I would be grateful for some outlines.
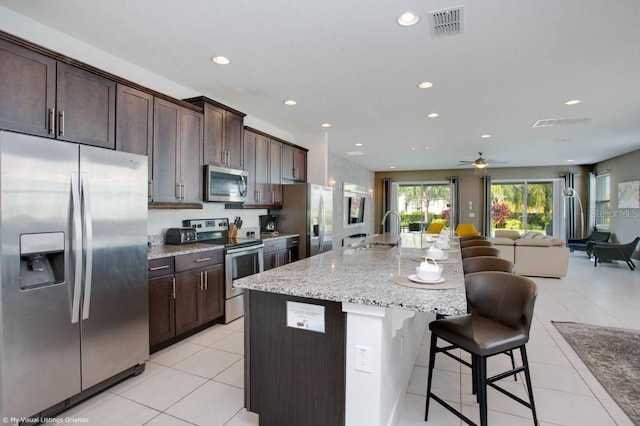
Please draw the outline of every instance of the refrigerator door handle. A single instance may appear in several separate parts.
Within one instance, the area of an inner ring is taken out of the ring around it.
[[[80,302],[81,294],[82,270],[82,223],[78,174],[77,172],[71,172],[71,179],[72,207],[72,220],[74,244],[73,253],[75,267],[71,314],[71,323],[77,323],[79,320]]]
[[[82,317],[85,320],[89,318],[92,284],[93,254],[93,240],[92,217],[91,202],[89,190],[88,174],[86,173],[82,173],[81,180],[83,208],[85,229],[84,236],[84,247],[86,251],[85,271],[84,282],[85,280]]]
[[[318,253],[322,253],[323,252],[324,240],[324,224],[325,218],[324,205],[324,201],[322,195],[320,196],[319,205],[319,249]]]

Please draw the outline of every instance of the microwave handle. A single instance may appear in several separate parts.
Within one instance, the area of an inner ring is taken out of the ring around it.
[[[240,176],[240,182],[238,182],[238,188],[241,196],[244,197],[246,196],[247,190],[247,184],[245,176],[241,175]]]

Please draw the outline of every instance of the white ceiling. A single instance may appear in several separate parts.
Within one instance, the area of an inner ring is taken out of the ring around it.
[[[507,162],[496,166],[512,167],[568,164],[590,164],[640,148],[640,1],[634,0],[470,0],[463,2],[447,0],[73,0],[0,0],[0,4],[295,135],[325,132],[319,125],[327,121],[333,125],[328,131],[329,150],[343,156],[348,151],[360,150],[364,155],[348,158],[374,171],[388,170],[393,165],[398,170],[443,169],[456,167],[458,160],[474,160],[480,150],[488,158]],[[431,38],[426,12],[464,5],[464,29],[461,35]],[[540,128],[531,128],[538,119],[588,118],[587,123]],[[409,9],[423,18],[413,27],[401,27],[395,21],[398,16]],[[226,55],[232,62],[224,67],[210,61],[213,55]],[[431,89],[419,90],[416,83],[427,80],[435,83]],[[571,98],[584,102],[573,107],[562,104]],[[294,107],[283,106],[283,100],[291,98],[299,103]],[[439,112],[440,118],[425,118],[429,112]],[[479,138],[485,132],[494,136],[488,140]]]

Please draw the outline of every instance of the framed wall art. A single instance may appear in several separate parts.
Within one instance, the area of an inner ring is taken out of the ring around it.
[[[623,182],[618,183],[618,209],[631,208],[640,208],[640,179],[635,181]]]

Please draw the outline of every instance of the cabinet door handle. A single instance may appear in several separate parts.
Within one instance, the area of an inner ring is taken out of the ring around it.
[[[153,180],[149,180],[148,183],[148,201],[152,201],[153,199]]]
[[[54,131],[55,111],[55,108],[49,108],[48,111],[48,133],[53,135]]]
[[[175,278],[176,277],[172,278],[172,297],[175,301],[176,297],[176,282]]]
[[[292,263],[292,252],[289,248],[288,253],[288,263]]]
[[[228,166],[230,163],[230,154],[229,150],[225,150],[225,164]]]
[[[208,271],[204,271],[204,286],[205,290],[208,290]]]
[[[183,200],[185,199],[186,191],[186,185],[187,184],[183,183],[181,185],[182,190],[181,191],[181,200]]]
[[[63,110],[59,112],[59,116],[58,131],[59,136],[64,136],[64,110]]]
[[[195,262],[202,262],[211,260],[211,258],[209,257],[205,258],[196,259]]]
[[[200,291],[203,291],[204,284],[203,277],[203,272],[200,272]]]
[[[164,265],[160,266],[154,267],[149,268],[150,271],[156,271],[166,269],[170,267],[170,265]]]
[[[176,183],[175,194],[176,199],[179,200],[181,199],[181,185],[180,183]]]

